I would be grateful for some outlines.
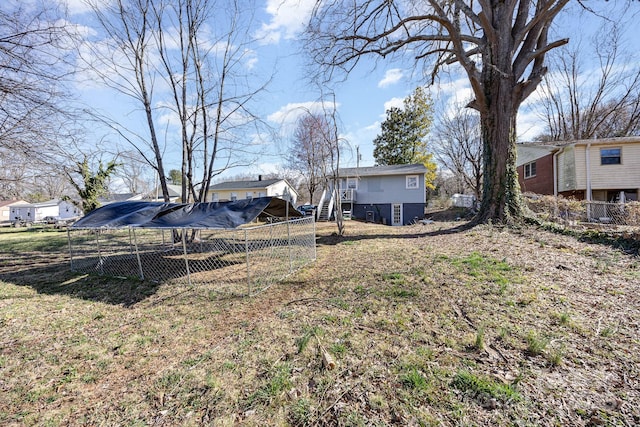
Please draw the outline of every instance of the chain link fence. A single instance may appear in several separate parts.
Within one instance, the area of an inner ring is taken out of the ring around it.
[[[569,199],[551,196],[534,196],[528,195],[525,199],[529,207],[541,220],[554,222],[567,227],[584,227],[608,229],[613,229],[637,231],[640,226],[640,202],[634,201],[623,203],[612,203]]]
[[[219,292],[253,295],[263,291],[293,272],[316,259],[315,234],[315,224],[312,217],[227,230],[215,229],[158,229],[133,227],[114,229],[70,229],[68,234],[71,263],[71,270],[76,272],[130,278],[158,282],[174,282],[190,284],[213,284]]]

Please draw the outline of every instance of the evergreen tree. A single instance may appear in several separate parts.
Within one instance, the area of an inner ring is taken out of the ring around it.
[[[422,163],[428,170],[426,177],[427,187],[433,188],[433,183],[436,177],[436,165],[430,152],[429,154],[426,136],[428,135],[432,122],[432,100],[422,87],[418,87],[412,94],[405,99],[403,108],[393,107],[387,110],[387,117],[381,126],[381,134],[374,139],[374,157],[378,165],[396,165]]]

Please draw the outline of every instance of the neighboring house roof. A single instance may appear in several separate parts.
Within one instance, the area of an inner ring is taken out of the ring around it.
[[[139,200],[142,199],[142,195],[134,193],[116,193],[114,194],[110,194],[106,197],[101,197],[97,200],[102,204],[106,204],[109,203],[125,201]]]
[[[352,168],[340,168],[337,174],[341,177],[366,176],[388,176],[395,175],[418,174],[424,174],[427,172],[427,168],[422,164],[412,164],[408,165],[390,165]]]
[[[41,208],[54,206],[58,206],[62,201],[58,199],[53,199],[48,201],[35,203],[25,203],[13,205],[16,207]]]
[[[283,179],[270,179],[268,180],[261,180],[239,181],[230,181],[218,183],[213,185],[209,186],[209,190],[238,190],[251,189],[266,188],[272,185],[282,181],[287,181]]]
[[[554,145],[544,145],[533,143],[527,143],[525,144],[517,144],[517,155],[516,166],[521,166],[521,165],[529,163],[553,153],[559,150],[559,147]]]
[[[14,205],[23,205],[27,204],[27,202],[23,200],[3,200],[5,201],[0,201],[0,208],[4,207],[8,207]]]
[[[167,188],[170,198],[177,198],[181,196],[182,189],[180,185],[167,184]],[[149,193],[148,198],[153,199],[162,199],[162,190],[160,186],[157,186],[153,191]]]

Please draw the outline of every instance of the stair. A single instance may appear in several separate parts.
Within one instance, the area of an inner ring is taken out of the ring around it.
[[[328,221],[329,219],[329,203],[324,203],[320,212],[317,219],[319,221]]]

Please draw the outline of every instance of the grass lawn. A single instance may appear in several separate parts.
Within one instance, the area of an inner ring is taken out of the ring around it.
[[[340,425],[344,426],[401,425],[485,426],[504,425],[592,425],[621,426],[640,425],[640,258],[612,245],[594,244],[536,228],[510,229],[486,226],[460,231],[460,223],[442,222],[426,225],[391,227],[347,221],[346,237],[335,236],[335,224],[318,223],[318,261],[253,298],[221,297],[214,285],[197,287],[139,282],[70,273],[65,233],[52,230],[0,230],[0,425]]]

